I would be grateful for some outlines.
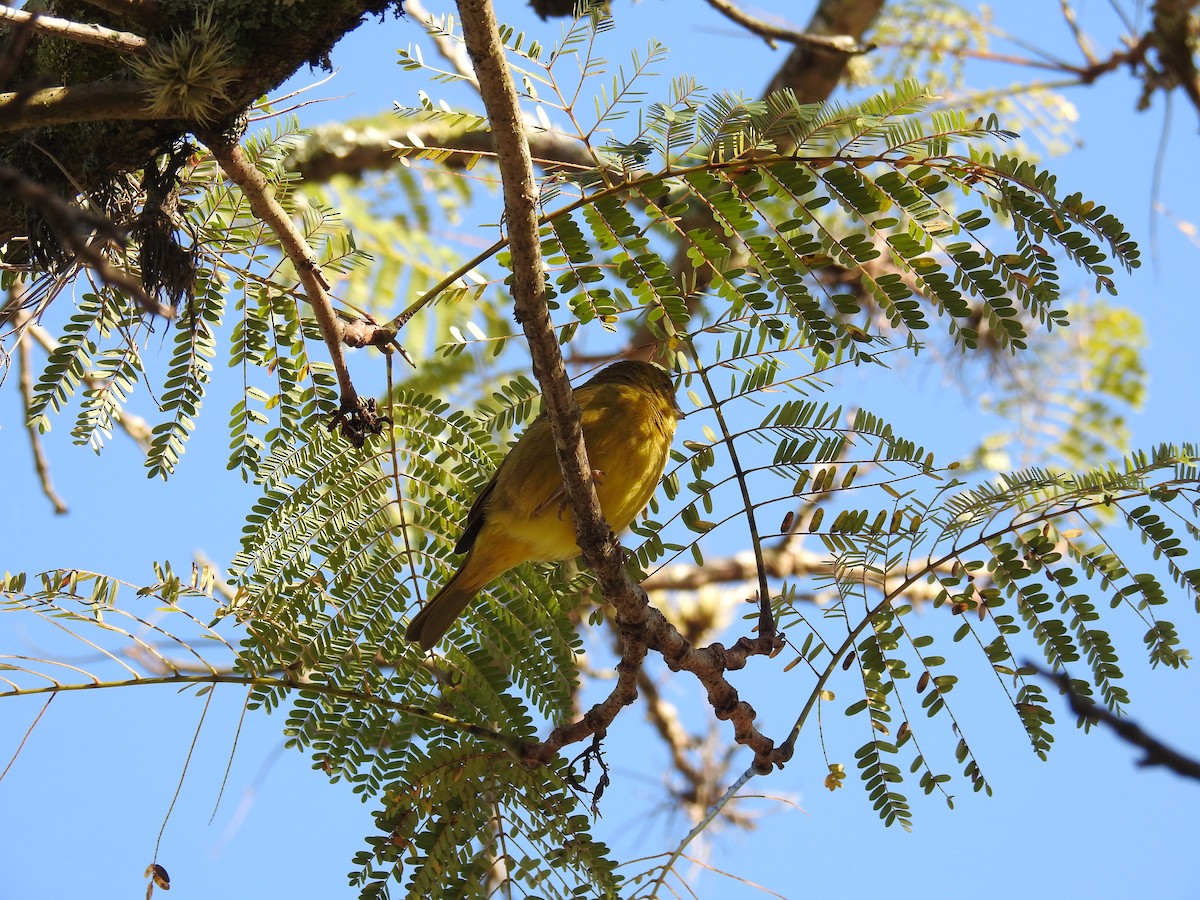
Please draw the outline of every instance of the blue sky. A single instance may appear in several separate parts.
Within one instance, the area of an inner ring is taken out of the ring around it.
[[[912,833],[883,828],[852,774],[847,788],[831,794],[821,786],[826,769],[813,735],[804,737],[785,771],[750,783],[747,793],[789,798],[745,801],[764,815],[758,831],[719,833],[708,847],[708,862],[788,897],[889,895],[899,897],[1123,896],[1200,897],[1193,804],[1200,787],[1160,771],[1138,769],[1135,752],[1102,732],[1081,735],[1056,699],[1057,741],[1048,763],[1036,759],[996,687],[982,673],[959,684],[956,709],[996,792],[986,799],[956,780],[956,810],[910,786],[916,824]],[[0,900],[74,894],[99,899],[136,897],[204,704],[165,687],[58,696],[0,786],[5,836],[0,845]],[[146,480],[140,454],[118,434],[101,457],[70,445],[69,420],[60,420],[47,439],[56,485],[72,507],[68,517],[53,517],[32,476],[13,378],[0,393],[0,454],[10,473],[0,501],[3,569],[31,571],[66,565],[148,582],[152,559],[169,559],[184,570],[196,550],[225,561],[237,550],[241,519],[255,493],[226,469],[225,421],[235,387],[218,385],[178,473],[167,483]],[[281,717],[247,716],[219,810],[209,823],[238,721],[243,696],[233,689],[217,689],[158,855],[173,879],[172,898],[257,895],[298,899],[354,896],[343,875],[371,826],[369,811],[343,784],[330,785],[302,754],[281,750]],[[1067,95],[1080,110],[1078,151],[1047,162],[1064,183],[1109,206],[1143,244],[1147,265],[1121,283],[1120,301],[1144,316],[1149,334],[1150,397],[1145,412],[1132,420],[1135,445],[1196,438],[1197,247],[1166,218],[1157,221],[1158,247],[1150,254],[1150,187],[1163,119],[1161,97],[1147,113],[1134,112],[1138,87],[1122,72]],[[618,1],[608,58],[618,63],[655,35],[673,50],[664,73],[691,71],[709,87],[757,94],[782,57],[693,2],[684,18],[668,0]],[[896,421],[900,431],[929,440],[945,460],[967,451],[990,424],[937,371],[915,364],[841,385],[839,389]],[[318,94],[345,97],[301,111],[308,124],[414,103],[423,81],[395,66],[395,50],[418,37],[411,22],[370,22],[336,48],[338,76]],[[598,831],[626,858],[665,849],[684,828],[678,818],[647,812],[661,805],[660,759],[636,749],[646,737],[636,714],[620,718],[609,740],[613,782]],[[1141,661],[1139,634],[1119,634],[1135,718],[1162,738],[1200,753],[1200,689],[1195,671],[1149,671]],[[1164,155],[1160,200],[1181,220],[1200,222],[1200,189],[1192,171],[1198,142],[1195,113],[1177,101]],[[996,17],[1014,33],[1075,58],[1055,2],[1026,0],[1001,4]],[[789,728],[795,709],[763,672],[752,667],[736,683],[760,710],[760,727],[772,734]],[[0,768],[5,764],[44,701],[34,698],[0,702]],[[692,889],[702,898],[764,897],[740,882],[698,870]],[[17,615],[0,616],[0,649],[36,655],[40,641]],[[667,697],[698,715],[704,711],[694,684],[673,681]],[[1185,602],[1173,613],[1187,646],[1200,646],[1200,632]],[[1083,22],[1106,21],[1107,5],[1094,1],[1082,8]],[[561,26],[533,21],[523,25],[549,43]],[[1002,84],[1017,76],[997,68],[987,72]],[[803,23],[811,3],[788,14]],[[851,770],[853,743],[840,756]],[[321,77],[301,72],[295,86]]]

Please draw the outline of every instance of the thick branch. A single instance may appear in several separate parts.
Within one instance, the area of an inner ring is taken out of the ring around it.
[[[21,81],[0,85],[13,92],[0,98],[0,122],[5,132],[49,124],[59,126],[39,132],[36,148],[10,134],[0,134],[0,154],[6,162],[61,195],[105,193],[125,173],[142,168],[191,130],[189,121],[152,115],[140,83],[129,81],[94,82],[96,72],[95,52],[74,54],[52,65],[27,52],[22,58]],[[401,6],[400,0],[293,0],[287,3],[230,4],[159,3],[148,0],[90,0],[94,6],[113,15],[110,27],[131,27],[153,41],[194,27],[198,7],[213,7],[215,32],[232,42],[233,79],[212,111],[213,122],[228,122],[304,65],[326,65],[333,45],[369,15],[380,15]],[[0,191],[0,243],[29,234],[31,218],[19,204],[6,203]],[[252,16],[237,14],[240,5],[255,8]],[[47,84],[67,85],[45,93],[38,91]],[[59,161],[71,167],[62,172]]]
[[[587,561],[599,575],[606,599],[624,599],[632,612],[632,587],[626,578],[617,541],[603,517],[593,483],[582,434],[579,409],[575,403],[545,297],[545,278],[538,234],[537,185],[516,92],[507,64],[490,0],[459,0],[458,5],[467,49],[478,76],[482,96],[496,144],[512,260],[512,291],[516,317],[527,337],[535,376],[541,387],[556,446],[567,495],[574,513],[579,545]]]
[[[47,88],[28,94],[18,92],[0,93],[0,111],[10,104],[19,104],[20,113],[0,118],[0,132],[22,131],[35,127],[97,121],[109,122],[127,120],[159,120],[166,117],[152,111],[146,100],[147,85],[140,81],[95,82],[86,84]]]
[[[697,650],[657,610],[648,606],[644,592],[629,580],[618,543],[600,509],[582,436],[578,407],[570,390],[560,349],[548,312],[537,224],[537,188],[520,110],[489,0],[458,0],[466,45],[478,76],[481,92],[495,139],[502,182],[513,270],[513,293],[516,316],[523,327],[553,433],[565,487],[575,518],[578,545],[596,575],[605,600],[613,604],[623,648],[616,689],[578,722],[556,728],[543,744],[526,747],[525,760],[534,764],[548,760],[565,744],[603,733],[621,708],[636,699],[638,675],[649,647],[660,651],[671,669],[689,671],[700,680],[718,719],[732,721],[736,741],[754,750],[756,771],[767,772],[790,756],[753,727],[754,712],[724,677],[725,672],[743,667],[750,655],[775,652],[783,640],[743,638],[728,650],[718,643]]]
[[[480,154],[493,155],[497,146],[491,132],[452,130],[439,123],[421,123],[398,121],[390,115],[385,125],[369,124],[358,125],[344,124],[317,127],[297,146],[284,165],[297,172],[306,182],[325,182],[337,175],[360,176],[369,171],[388,171],[396,166],[397,146],[421,146],[432,149],[456,151],[437,160],[438,169],[462,169]],[[596,163],[579,140],[558,133],[533,131],[526,134],[533,162],[544,167],[592,168]]]
[[[820,102],[828,98],[840,80],[851,57],[845,51],[832,49],[808,42],[797,44],[764,91],[764,95],[780,89],[791,88],[801,103]],[[879,14],[885,0],[821,0],[803,32],[810,36],[838,38],[858,43]]]
[[[139,35],[112,29],[96,24],[84,24],[46,15],[0,6],[0,21],[7,20],[18,24],[30,22],[35,30],[59,36],[71,40],[100,46],[124,52],[136,52],[146,47],[149,42]]]

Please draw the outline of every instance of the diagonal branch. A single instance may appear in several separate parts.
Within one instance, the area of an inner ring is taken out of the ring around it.
[[[347,322],[340,319],[333,308],[329,284],[322,273],[314,252],[275,195],[265,176],[248,160],[239,144],[223,137],[210,135],[206,141],[223,170],[242,190],[253,213],[271,229],[285,254],[295,268],[324,340],[339,384],[340,408],[336,424],[341,424],[343,433],[355,446],[360,446],[367,432],[376,433],[377,418],[370,404],[362,404],[352,383],[342,347],[343,343],[356,347],[392,345],[396,342],[394,332],[359,321]]]
[[[1072,688],[1071,680],[1066,674],[1050,672],[1026,662],[1025,666],[1034,668],[1044,677],[1053,682],[1066,697],[1072,712],[1091,723],[1101,723],[1112,729],[1120,739],[1146,752],[1138,764],[1143,767],[1162,766],[1182,776],[1200,781],[1200,760],[1186,756],[1150,735],[1134,722],[1119,716],[1079,694]]]
[[[831,34],[809,33],[779,26],[753,16],[728,0],[708,0],[709,5],[726,17],[762,38],[772,47],[779,41],[800,45],[805,44],[827,50],[848,55],[859,55],[869,52],[875,47],[871,44],[860,44],[856,36],[845,34]]]
[[[600,578],[605,598],[626,600],[629,612],[638,604],[621,562],[619,546],[601,511],[583,441],[579,409],[574,399],[546,301],[544,268],[538,235],[537,186],[516,91],[508,68],[494,11],[489,0],[458,0],[465,42],[480,84],[480,89],[494,138],[501,177],[512,264],[512,292],[516,317],[528,340],[534,373],[541,388],[563,474],[567,497],[574,513],[580,549]]]

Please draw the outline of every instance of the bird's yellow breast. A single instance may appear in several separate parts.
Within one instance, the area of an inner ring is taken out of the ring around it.
[[[676,423],[675,410],[661,399],[631,384],[613,383],[577,390],[586,448],[591,467],[598,472],[597,493],[606,519],[615,532],[623,531],[650,501],[664,469]],[[561,491],[562,482],[548,420],[535,422],[514,448],[498,476],[478,542],[504,549],[505,560],[495,559],[492,564],[505,569],[528,560],[557,561],[578,555],[573,515]]]

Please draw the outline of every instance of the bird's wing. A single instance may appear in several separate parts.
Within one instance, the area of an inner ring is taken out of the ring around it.
[[[536,478],[530,478],[528,472],[520,472],[510,479],[505,477],[513,470],[522,467],[520,461],[523,455],[515,453],[515,446],[505,457],[489,481],[476,497],[466,517],[463,533],[455,548],[457,554],[467,553],[473,546],[488,517],[488,509],[494,500],[520,516],[527,518],[533,516],[546,497],[532,497],[529,486],[540,481]],[[549,435],[533,434],[540,430],[549,431],[549,420],[542,412],[530,425],[518,442],[539,438],[550,440]],[[514,488],[518,485],[522,488],[518,493],[514,493]],[[563,491],[560,481],[556,490]]]
[[[484,488],[479,493],[472,504],[465,520],[463,533],[455,547],[455,554],[463,554],[472,549],[480,531],[485,523],[487,506],[494,492],[498,477],[503,467],[503,462]]]

